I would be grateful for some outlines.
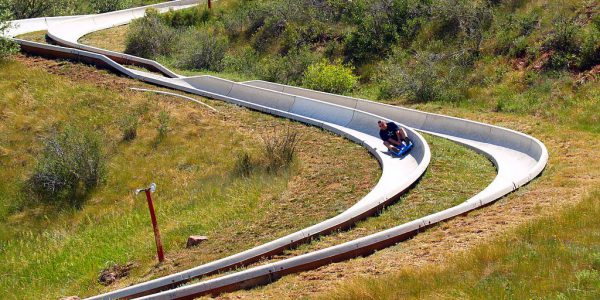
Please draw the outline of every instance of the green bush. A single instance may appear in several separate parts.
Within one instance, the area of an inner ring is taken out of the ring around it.
[[[258,64],[255,68],[260,78],[264,80],[288,84],[299,84],[301,81],[308,67],[321,59],[321,55],[306,48],[291,51],[286,55],[267,55],[254,64]]]
[[[425,1],[417,0],[413,1],[397,0],[390,1],[379,1],[365,2],[357,1],[357,3],[351,4],[347,12],[348,17],[352,23],[356,24],[356,29],[347,35],[345,42],[346,47],[345,52],[348,59],[354,62],[355,65],[362,65],[370,60],[384,57],[388,55],[393,45],[399,42],[408,46],[417,34],[430,10],[429,1]]]
[[[196,26],[205,23],[210,20],[211,16],[211,11],[207,9],[205,4],[201,4],[203,5],[198,5],[191,8],[179,10],[170,10],[162,16],[163,20],[169,25],[173,27],[185,27]]]
[[[171,54],[174,50],[177,43],[177,33],[175,30],[164,23],[159,15],[157,10],[153,9],[147,9],[145,17],[135,20],[130,25],[126,37],[126,46],[125,53],[148,58],[153,58],[157,56]]]
[[[352,72],[353,68],[344,66],[338,60],[335,64],[331,64],[323,59],[321,62],[309,66],[304,74],[303,81],[303,85],[308,88],[326,92],[343,94],[352,91],[359,79]]]
[[[465,86],[463,70],[452,58],[442,54],[437,54],[426,52],[419,52],[415,54],[404,52],[397,52],[389,59],[381,63],[379,67],[380,72],[375,79],[381,83],[381,87],[379,98],[384,99],[396,98],[401,96],[412,102],[426,102],[435,100],[440,101],[456,101],[462,99],[465,93]]]
[[[2,36],[9,27],[10,14],[8,10],[0,8],[0,61],[6,59],[19,50],[19,46],[11,40],[7,39]]]
[[[507,54],[512,57],[523,57],[527,52],[530,42],[527,38],[539,24],[539,16],[534,13],[515,17],[515,16],[511,14],[506,18],[496,22],[495,29],[496,32],[493,40],[494,44],[494,52],[497,54]]]
[[[132,4],[132,0],[95,0],[90,2],[91,7],[95,13],[104,13],[113,11],[120,10],[130,7]]]
[[[578,65],[579,69],[583,70],[587,70],[600,63],[600,28],[596,28],[592,27],[582,32],[582,43],[580,48],[580,52]]]
[[[492,9],[488,2],[475,2],[463,0],[433,0],[431,4],[431,10],[433,26],[436,37],[450,41],[456,40],[461,44],[461,48],[478,56],[485,32],[489,27],[493,18]]]
[[[569,53],[574,53],[577,51],[578,45],[577,35],[578,27],[569,19],[565,16],[561,15],[553,21],[553,31],[547,37],[544,43],[544,50],[553,50],[558,52]]]
[[[28,181],[29,190],[35,194],[38,199],[60,205],[66,204],[72,207],[81,208],[91,190],[100,184],[104,175],[105,164],[101,149],[101,140],[94,132],[69,127],[60,133],[56,133],[44,141],[45,147],[38,159],[34,172]]]
[[[258,63],[260,59],[258,54],[255,50],[248,46],[237,50],[236,52],[230,53],[225,54],[223,61],[224,71],[230,72],[256,76],[259,72],[258,71]]]
[[[229,45],[227,38],[212,33],[194,29],[190,29],[182,38],[180,43],[181,53],[176,64],[178,67],[188,69],[205,69],[213,71],[222,71],[224,66],[223,61]]]
[[[25,1],[19,0],[2,0],[0,3],[0,10],[6,10],[16,19],[24,19],[40,17],[44,17],[73,14],[77,5],[71,0],[55,0],[35,1],[29,0]]]

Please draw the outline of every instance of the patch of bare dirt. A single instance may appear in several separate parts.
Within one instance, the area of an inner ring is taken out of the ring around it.
[[[20,54],[15,57],[15,60],[29,67],[42,69],[52,74],[63,76],[77,83],[91,84],[99,87],[108,88],[119,91],[129,90],[135,80],[126,77],[120,76],[107,70],[98,69],[96,67],[83,64],[75,64],[71,62],[63,60],[53,60],[40,57]],[[139,81],[140,86],[144,84]]]
[[[132,262],[122,265],[116,264],[112,264],[100,272],[98,282],[103,285],[107,286],[112,284],[120,279],[128,276],[133,268],[137,266],[137,264]]]

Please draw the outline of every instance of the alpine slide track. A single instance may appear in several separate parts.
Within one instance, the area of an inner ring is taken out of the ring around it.
[[[22,51],[33,54],[88,63],[155,85],[223,101],[319,127],[345,137],[367,149],[379,161],[382,171],[380,179],[370,192],[347,210],[334,217],[275,240],[230,256],[180,272],[89,298],[94,299],[189,299],[203,295],[217,294],[270,283],[285,275],[369,254],[402,241],[435,224],[484,206],[508,194],[532,180],[542,172],[548,160],[548,152],[543,143],[531,136],[505,128],[454,117],[430,113],[359,99],[262,81],[235,82],[212,76],[181,77],[155,61],[80,44],[77,40],[89,33],[125,24],[144,16],[146,8],[153,7],[162,12],[185,8],[198,4],[198,0],[181,0],[95,15],[40,18],[14,21],[5,35],[20,44]],[[429,164],[431,156],[429,146],[420,132],[442,137],[474,150],[492,161],[497,171],[496,177],[484,190],[458,205],[386,230],[331,247],[202,281],[202,277],[236,269],[280,253],[319,236],[350,227],[358,221],[374,215],[413,185],[424,173]],[[391,120],[405,128],[414,144],[413,150],[404,158],[390,157],[379,137],[377,123],[379,119]],[[13,38],[18,35],[47,29],[47,35],[56,45],[44,44]],[[129,68],[128,65],[140,66],[152,72]]]

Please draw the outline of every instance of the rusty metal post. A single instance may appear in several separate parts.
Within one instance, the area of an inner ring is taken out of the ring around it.
[[[209,9],[211,9],[212,8],[211,1],[212,0],[207,0],[208,8]]]
[[[136,194],[141,191],[145,192],[149,209],[151,220],[153,227],[157,252],[158,259],[161,264],[164,260],[164,253],[159,230],[156,217],[155,211],[151,194],[156,189],[156,185],[154,183],[149,187],[144,189],[140,189],[136,190]]]

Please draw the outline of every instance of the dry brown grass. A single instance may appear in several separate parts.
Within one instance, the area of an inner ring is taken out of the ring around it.
[[[128,25],[124,25],[120,26],[114,27],[108,29],[95,32],[86,35],[80,38],[79,43],[88,45],[103,49],[119,52],[124,52],[125,48],[125,42]]]

